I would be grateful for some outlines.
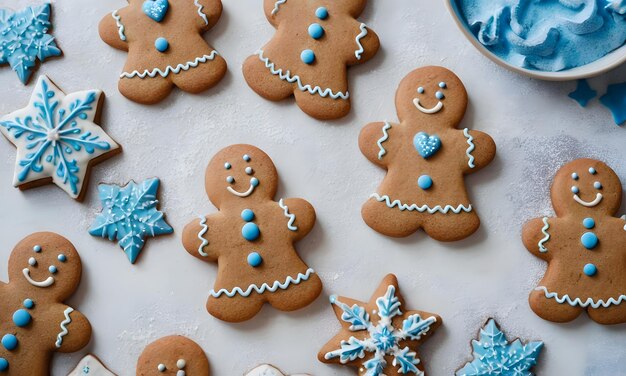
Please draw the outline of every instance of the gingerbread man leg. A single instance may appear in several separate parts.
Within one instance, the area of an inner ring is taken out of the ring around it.
[[[340,118],[348,114],[351,108],[351,104],[350,99],[334,98],[330,95],[324,97],[317,94],[312,94],[307,91],[296,90],[294,93],[295,99],[299,107],[308,115],[321,120],[328,120]]]
[[[214,60],[201,64],[194,68],[187,71],[181,71],[179,74],[172,76],[172,80],[175,85],[182,90],[191,93],[196,94],[206,90],[216,85],[226,73],[227,67],[226,61],[220,56],[216,55]]]
[[[118,86],[120,92],[128,99],[135,102],[145,104],[152,104],[160,102],[168,96],[172,89],[173,85],[169,78],[163,78],[158,76],[153,78],[141,78],[137,77],[131,78],[124,78],[120,79]]]
[[[299,285],[293,285],[284,290],[278,290],[267,297],[269,302],[274,308],[283,311],[294,311],[307,306],[319,296],[322,290],[322,283],[317,274],[312,274],[308,280]]]
[[[541,291],[534,291],[530,294],[529,301],[532,310],[539,316],[546,320],[550,321],[563,323],[572,321],[578,317],[584,310],[580,307],[559,303],[555,300],[546,298],[544,293]]]
[[[422,215],[429,215],[430,217],[426,220],[424,220],[424,229],[427,234],[434,239],[440,241],[456,241],[467,238],[476,231],[477,231],[480,226],[480,220],[478,216],[475,212],[461,212],[457,214],[442,214],[438,213],[434,214],[419,214]]]
[[[422,221],[421,216],[413,212],[391,209],[372,198],[364,204],[362,211],[362,217],[368,226],[378,232],[388,236],[400,238],[409,236],[422,227]]]
[[[622,304],[615,306],[611,306],[607,308],[599,307],[601,308],[588,308],[588,314],[591,319],[598,323],[606,325],[612,325],[626,323],[626,304]]]
[[[240,295],[236,295],[232,297],[228,297],[223,295],[219,298],[210,297],[206,305],[207,311],[213,316],[223,321],[232,322],[241,322],[249,320],[257,314],[261,309],[266,300],[264,296],[256,294],[252,294],[246,297]]]
[[[269,74],[264,62],[259,59],[257,55],[254,55],[247,58],[243,66],[243,74],[248,84],[256,93],[265,98],[274,101],[279,101],[290,97],[294,91],[294,85],[279,78],[279,76]]]

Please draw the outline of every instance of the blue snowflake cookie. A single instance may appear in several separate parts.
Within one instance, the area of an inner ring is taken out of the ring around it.
[[[60,56],[62,52],[55,43],[55,38],[48,33],[51,27],[50,19],[51,9],[50,3],[40,5],[30,6],[16,12],[0,7],[0,65],[9,64],[17,74],[22,83],[26,84],[31,76],[38,58],[41,62],[50,57]]]
[[[133,181],[129,182],[125,187],[103,184],[99,185],[99,196],[103,207],[102,211],[97,217],[89,232],[93,236],[107,237],[112,241],[117,240],[119,245],[127,255],[130,262],[134,264],[145,244],[145,238],[173,233],[173,229],[165,221],[164,214],[157,209],[158,203],[157,196],[160,180],[152,177],[138,184]]]

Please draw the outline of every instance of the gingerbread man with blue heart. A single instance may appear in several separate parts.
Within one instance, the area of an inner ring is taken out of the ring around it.
[[[458,128],[465,114],[468,103],[468,95],[462,82],[453,72],[441,67],[430,66],[415,70],[402,80],[396,95],[396,105],[400,123],[378,122],[367,125],[362,131],[359,138],[359,146],[363,154],[373,163],[387,170],[387,174],[379,188],[362,207],[362,216],[366,223],[376,231],[391,237],[407,237],[421,228],[431,237],[439,241],[455,241],[463,239],[474,233],[480,227],[480,219],[469,199],[464,180],[465,175],[475,172],[488,165],[495,157],[496,145],[490,136],[482,132]]]

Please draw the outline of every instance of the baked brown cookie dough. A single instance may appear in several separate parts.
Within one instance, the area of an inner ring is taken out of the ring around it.
[[[210,369],[207,357],[201,347],[196,343],[188,338],[179,335],[175,335],[162,338],[148,345],[141,354],[138,360],[136,371],[136,376],[210,376]]]

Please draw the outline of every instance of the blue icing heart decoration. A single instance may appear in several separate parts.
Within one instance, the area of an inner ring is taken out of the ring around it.
[[[157,22],[161,22],[165,16],[169,7],[168,0],[146,0],[143,4],[142,9],[145,14],[152,19]]]
[[[431,136],[424,132],[420,132],[415,135],[413,142],[415,148],[422,157],[426,159],[434,155],[438,152],[442,145],[440,138],[438,136],[434,135]]]

